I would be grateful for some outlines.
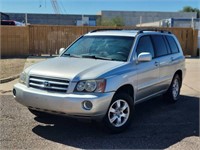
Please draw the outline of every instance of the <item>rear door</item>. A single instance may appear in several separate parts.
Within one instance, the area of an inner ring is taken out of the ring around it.
[[[160,91],[168,90],[166,89],[168,88],[172,78],[174,74],[174,68],[175,70],[173,63],[173,57],[171,56],[171,52],[168,44],[167,41],[163,35],[156,34],[158,35],[151,35],[152,39],[155,49],[155,54],[156,60],[159,65],[159,74],[160,82],[158,87]]]

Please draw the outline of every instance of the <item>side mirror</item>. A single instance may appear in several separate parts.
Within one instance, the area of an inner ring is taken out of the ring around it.
[[[152,55],[148,52],[143,52],[139,54],[138,57],[138,62],[147,62],[152,60]]]
[[[60,48],[59,52],[59,56],[60,55],[64,52],[65,48]]]

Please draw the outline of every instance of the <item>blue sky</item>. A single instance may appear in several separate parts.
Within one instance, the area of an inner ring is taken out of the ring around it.
[[[108,10],[141,11],[177,11],[181,10],[184,6],[189,6],[197,8],[200,8],[200,4],[199,0],[57,0],[61,10],[61,13],[66,14],[96,14],[102,10]],[[50,14],[54,13],[50,0],[0,0],[0,11],[3,12],[27,13],[45,13]]]

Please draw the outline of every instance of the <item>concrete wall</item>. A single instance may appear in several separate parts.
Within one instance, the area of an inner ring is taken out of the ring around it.
[[[191,27],[197,29],[199,29],[200,27],[200,20],[194,19],[192,23],[192,19],[182,19],[184,20],[178,19],[174,19],[173,24],[172,26],[175,27]]]
[[[174,18],[195,18],[197,17],[197,13],[195,12],[154,12],[136,11],[101,11],[101,15],[102,19],[111,19],[115,17],[121,17],[123,19],[126,26],[135,26],[135,25],[140,23],[140,17],[143,24],[144,23],[145,23],[158,21],[163,19]]]
[[[27,17],[28,23],[33,24],[37,24],[60,25],[76,25],[76,21],[82,19],[82,15],[69,15],[47,14],[27,14]],[[23,13],[5,13],[9,15],[11,20],[15,20],[17,21],[24,22],[25,20],[25,14]],[[96,15],[84,15],[85,17],[89,17],[89,20],[95,20],[100,16]]]
[[[146,23],[138,24],[137,23],[136,27],[161,27],[162,25],[162,21],[157,21],[155,22]]]
[[[146,23],[139,24],[135,25],[138,27],[142,26],[140,27],[181,27],[186,28],[184,27],[189,28],[187,27],[191,28],[190,27],[195,29],[199,29],[200,27],[200,19],[197,19],[199,18],[193,20],[193,21],[192,23],[192,19],[175,19],[171,18],[169,19],[164,19],[159,21]]]

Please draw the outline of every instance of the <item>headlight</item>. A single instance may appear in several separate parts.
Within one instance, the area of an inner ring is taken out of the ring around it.
[[[76,87],[77,91],[83,91],[85,88],[85,82],[84,81],[80,81],[77,85]]]
[[[96,89],[97,85],[96,81],[94,80],[89,80],[85,82],[85,90],[89,92],[92,92]]]
[[[19,82],[23,84],[26,84],[26,80],[27,74],[24,72],[23,71],[20,75]]]
[[[103,80],[93,80],[79,81],[76,86],[75,91],[81,92],[85,91],[86,92],[104,92],[106,84],[106,80],[102,79]]]

